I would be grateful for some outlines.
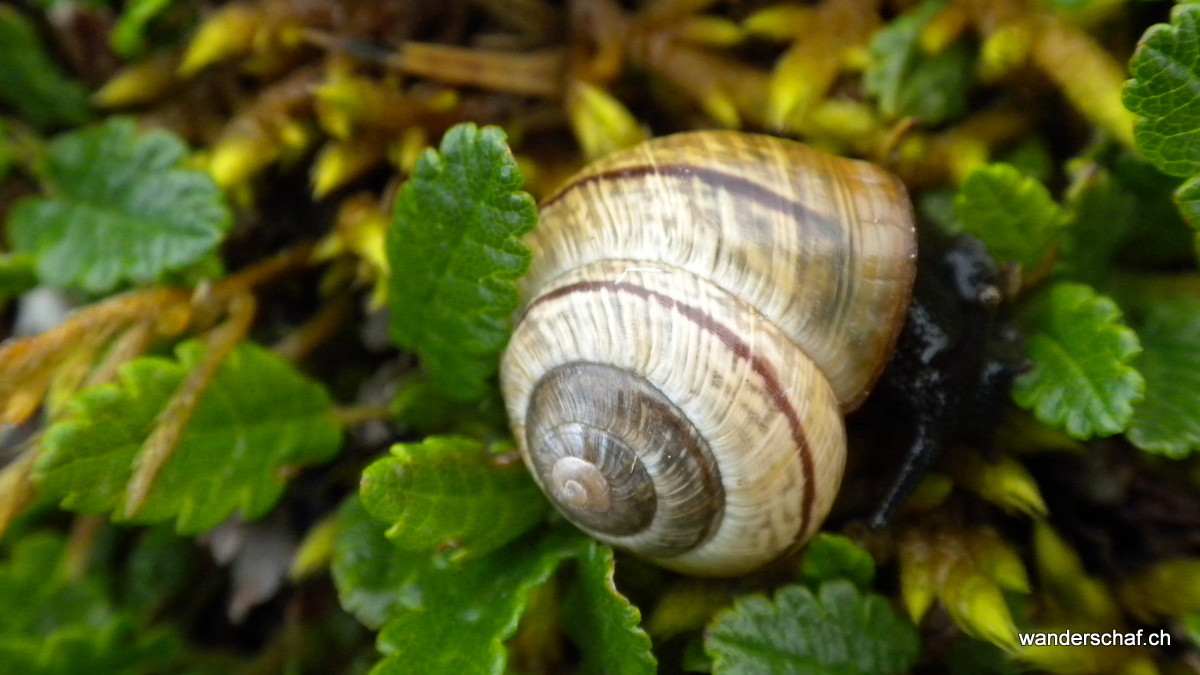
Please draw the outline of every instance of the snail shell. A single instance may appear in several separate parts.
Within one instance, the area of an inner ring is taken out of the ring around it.
[[[528,466],[547,496],[568,519],[602,541],[631,550],[669,568],[696,575],[735,575],[754,570],[799,547],[818,529],[833,501],[844,467],[845,437],[842,415],[860,403],[885,365],[905,316],[915,271],[916,247],[910,202],[899,179],[872,164],[832,156],[796,142],[745,133],[709,131],[662,137],[610,156],[581,171],[543,203],[539,227],[527,237],[535,258],[522,287],[523,306],[501,366],[502,386],[515,439]]]

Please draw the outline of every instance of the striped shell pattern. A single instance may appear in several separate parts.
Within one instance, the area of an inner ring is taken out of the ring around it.
[[[797,549],[820,527],[841,481],[846,445],[842,416],[861,402],[886,363],[906,312],[914,275],[916,251],[911,206],[900,181],[869,163],[835,157],[796,142],[737,132],[709,131],[663,137],[609,156],[578,174],[544,202],[539,227],[526,239],[535,252],[533,266],[522,287],[523,306],[502,364],[502,384],[514,437],[537,482],[564,516],[595,537],[685,573],[714,576],[745,574]]]

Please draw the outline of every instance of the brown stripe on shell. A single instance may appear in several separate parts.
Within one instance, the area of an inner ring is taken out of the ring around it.
[[[772,366],[728,327],[701,310],[662,293],[628,282],[604,281],[582,281],[559,287],[538,297],[525,308],[526,312],[541,304],[576,293],[601,291],[622,292],[656,302],[665,309],[674,310],[706,332],[716,336],[736,357],[749,361],[751,368],[762,380],[772,402],[787,420],[791,436],[797,448],[805,478],[803,491],[801,525],[795,540],[800,541],[808,531],[815,497],[814,490],[814,472],[812,452],[798,414],[788,397]]]
[[[572,191],[594,183],[617,180],[633,180],[649,175],[661,176],[678,179],[696,178],[709,187],[727,190],[737,196],[792,217],[802,226],[812,226],[822,236],[828,237],[835,236],[840,228],[825,215],[815,211],[803,203],[779,193],[767,186],[730,172],[692,164],[677,163],[631,166],[586,174],[569,183],[542,203],[542,208],[550,207]]]

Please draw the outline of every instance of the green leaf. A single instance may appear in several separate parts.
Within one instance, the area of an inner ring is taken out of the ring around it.
[[[171,457],[159,473],[143,507],[134,520],[144,523],[175,519],[179,533],[199,533],[219,524],[237,510],[245,520],[262,516],[279,498],[294,467],[330,458],[339,447],[340,430],[331,413],[330,401],[324,389],[264,348],[244,342],[225,361],[202,396]],[[155,425],[159,413],[184,378],[203,357],[204,345],[192,340],[177,347],[178,361],[159,357],[141,357],[122,366],[119,382],[86,389],[69,403],[72,415],[48,428],[34,475],[43,494],[60,501],[64,508],[91,513],[120,512],[137,453]]]
[[[1017,378],[1012,392],[1019,406],[1032,410],[1042,422],[1062,429],[1075,438],[1116,434],[1126,429],[1132,417],[1134,403],[1143,396],[1144,379],[1130,364],[1141,350],[1137,335],[1123,323],[1120,310],[1109,298],[1099,295],[1089,286],[1072,283],[1060,283],[1049,289],[1033,319],[1033,326],[1028,345],[1032,368]]]
[[[651,651],[651,639],[640,627],[641,613],[616,588],[613,580],[614,560],[612,548],[589,540],[579,558],[579,575],[571,593],[564,602],[565,624],[572,638],[583,653],[584,669],[588,672],[621,674],[656,673],[656,660]]]
[[[141,629],[131,617],[118,615],[99,625],[75,625],[64,627],[42,638],[20,641],[0,639],[0,672],[13,673],[36,673],[40,675],[75,675],[79,673],[102,673],[116,675],[139,675],[149,672],[163,672],[176,662],[181,646],[178,637],[162,628]]]
[[[966,98],[973,80],[974,52],[964,42],[955,42],[936,55],[927,53],[921,49],[920,36],[930,19],[944,7],[944,2],[927,1],[900,16],[875,33],[870,42],[870,59],[863,79],[868,92],[878,99],[881,112],[889,118],[913,116],[932,126],[961,115],[966,111]]]
[[[398,346],[416,351],[435,385],[457,400],[480,400],[488,390],[487,380],[496,373],[500,353],[509,334],[509,318],[519,304],[515,280],[527,270],[531,253],[517,237],[531,230],[537,217],[532,197],[519,190],[523,181],[499,128],[465,124],[452,128],[443,139],[440,153],[429,149],[422,155],[398,197],[386,245],[390,267],[389,304],[391,311],[391,334]]]
[[[1170,24],[1158,24],[1146,31],[1130,63],[1130,72],[1133,78],[1126,83],[1124,101],[1126,107],[1141,118],[1135,122],[1134,137],[1139,149],[1160,170],[1173,176],[1187,177],[1200,173],[1200,6],[1180,5],[1173,8]]]
[[[414,370],[402,376],[396,384],[396,393],[389,405],[389,411],[396,421],[419,436],[440,435],[458,435],[482,439],[505,438],[508,433],[508,419],[498,390],[491,390],[479,401],[467,403],[450,398],[435,386],[426,375]]]
[[[43,129],[57,125],[76,125],[82,123],[88,116],[87,90],[80,84],[67,78],[57,67],[45,50],[33,24],[12,7],[0,5],[0,100],[15,109],[20,116],[34,126]]]
[[[49,145],[46,172],[53,195],[27,199],[18,204],[11,215],[8,234],[16,250],[38,255],[37,272],[43,282],[60,286],[75,286],[91,292],[107,292],[123,281],[146,282],[158,279],[163,273],[183,268],[200,260],[218,244],[231,224],[231,215],[210,175],[197,170],[179,168],[187,151],[180,140],[166,131],[153,131],[137,136],[132,119],[114,118],[98,126],[60,136]]]
[[[73,579],[58,572],[65,548],[60,538],[44,533],[36,533],[17,541],[9,560],[0,566],[0,597],[4,598],[4,611],[0,613],[0,672],[11,673],[68,674],[84,672],[129,673],[160,672],[174,660],[179,649],[177,636],[164,630],[139,628],[132,618],[114,611],[100,585],[92,578]]]
[[[820,533],[807,545],[802,562],[801,571],[804,582],[811,587],[816,587],[825,582],[840,579],[849,580],[861,589],[868,588],[874,578],[875,564],[870,554],[845,536],[825,533]]]
[[[0,300],[18,296],[33,288],[38,284],[34,269],[35,261],[34,257],[26,254],[0,254]]]
[[[955,210],[965,232],[975,235],[984,242],[995,259],[1000,263],[1013,262],[1020,263],[1027,271],[1036,268],[1054,242],[1063,223],[1062,214],[1043,184],[1036,179],[1022,175],[1016,168],[1006,164],[996,163],[981,167],[970,174],[961,187],[955,203]]]
[[[1046,143],[1041,137],[1033,136],[1023,140],[1013,148],[1002,155],[1000,161],[1014,167],[1022,174],[1036,179],[1044,183],[1052,179],[1057,169],[1057,161],[1052,155]]]
[[[1134,196],[1137,206],[1137,213],[1130,233],[1121,246],[1116,258],[1121,262],[1140,267],[1171,268],[1194,264],[1196,229],[1188,225],[1181,213],[1182,205],[1178,203],[1179,180],[1164,174],[1146,160],[1130,152],[1121,151],[1105,161],[1117,186]]]
[[[1130,441],[1142,449],[1180,459],[1200,450],[1200,298],[1182,297],[1157,305],[1150,313],[1137,332],[1144,350],[1134,363],[1145,379],[1145,399],[1135,406],[1133,420],[1127,435]]]
[[[768,673],[869,674],[906,673],[915,664],[919,645],[915,628],[906,620],[900,617],[884,597],[859,591],[850,582],[842,580],[823,584],[817,596],[803,586],[793,585],[781,588],[773,601],[757,595],[743,597],[728,611],[719,616],[709,628],[704,648],[713,659],[713,673]]]
[[[390,456],[376,461],[364,471],[361,489],[362,504],[374,517],[389,524],[388,537],[400,548],[429,551],[451,547],[471,556],[485,554],[509,542],[541,521],[546,511],[546,502],[524,465],[514,453],[504,456],[493,455],[483,443],[462,437],[430,437],[419,443],[393,445]]]
[[[129,0],[124,6],[110,35],[110,43],[117,54],[127,58],[135,56],[144,50],[146,41],[145,33],[149,24],[172,5],[172,0]]]
[[[1200,230],[1200,173],[1185,182],[1176,190],[1174,197],[1182,215],[1193,228]]]
[[[1066,273],[1078,280],[1092,282],[1102,278],[1111,261],[1133,228],[1138,205],[1133,194],[1117,183],[1107,171],[1090,162],[1076,172],[1066,195],[1069,212],[1066,234],[1060,254],[1060,261]]]
[[[533,589],[545,582],[562,561],[579,554],[588,541],[571,527],[536,532],[486,556],[454,560],[437,553],[406,551],[385,538],[383,526],[371,518],[354,498],[341,511],[339,531],[334,545],[333,574],[343,606],[372,628],[383,625],[376,645],[385,656],[372,673],[503,673],[507,656],[503,642],[513,635]]]

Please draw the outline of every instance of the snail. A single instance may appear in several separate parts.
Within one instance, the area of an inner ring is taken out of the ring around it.
[[[871,163],[832,156],[795,141],[733,131],[705,131],[661,137],[609,156],[581,171],[543,201],[539,225],[526,239],[535,255],[521,287],[523,303],[501,365],[501,384],[513,433],[522,456],[550,501],[574,524],[597,538],[680,572],[704,576],[730,576],[750,572],[799,549],[820,527],[839,487],[845,460],[844,414],[859,406],[887,363],[906,313],[915,275],[916,245],[911,204],[899,179]]]

